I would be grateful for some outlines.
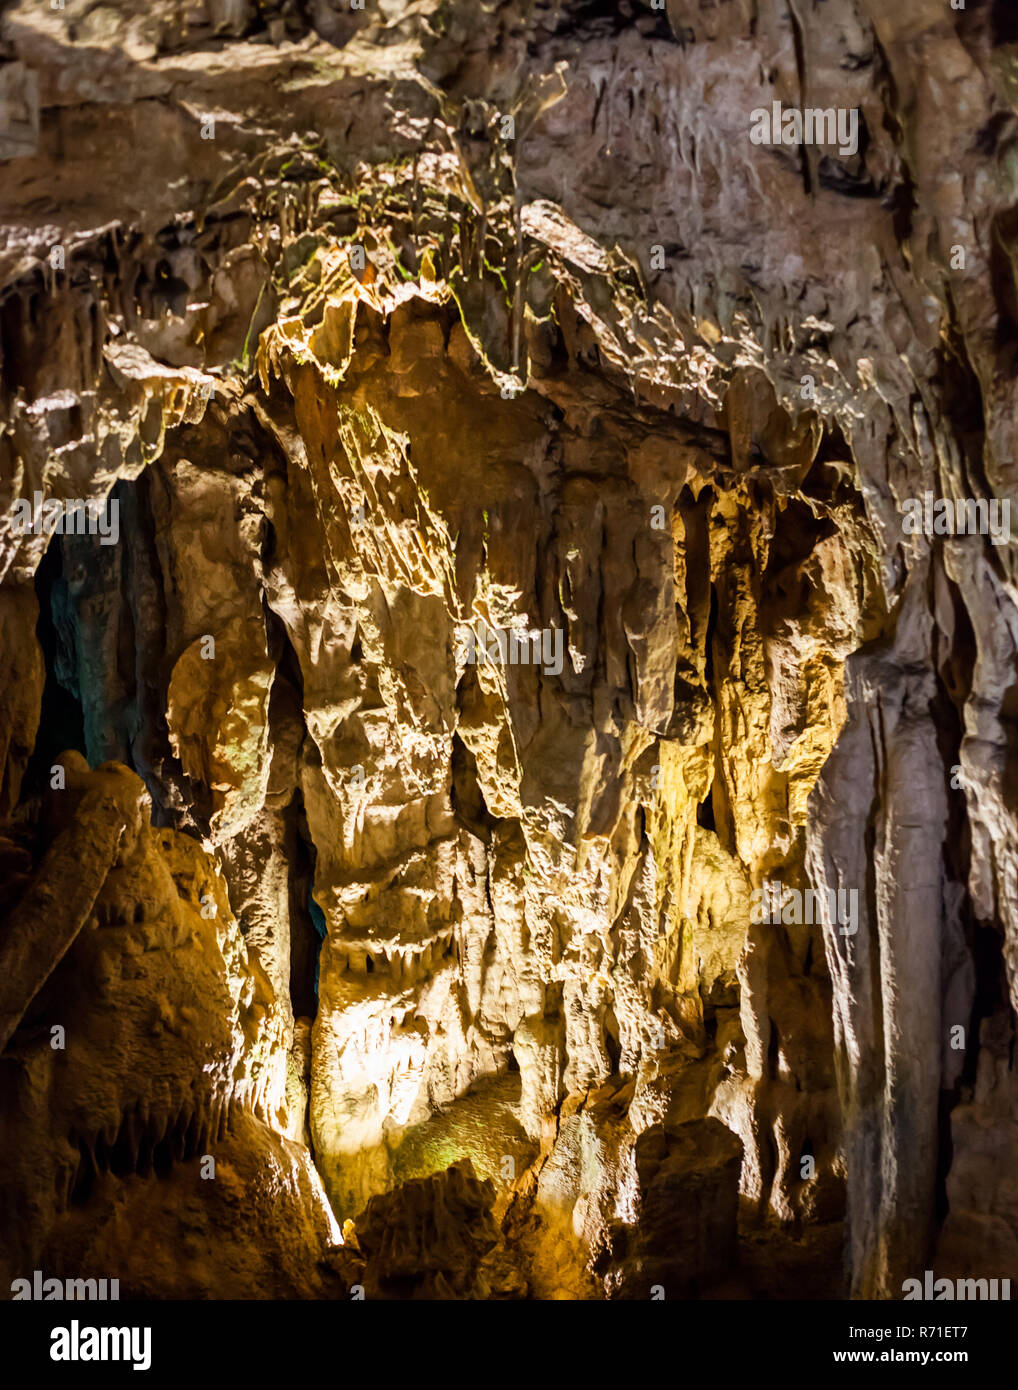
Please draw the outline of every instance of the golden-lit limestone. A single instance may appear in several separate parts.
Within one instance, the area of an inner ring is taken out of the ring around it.
[[[167,717],[171,746],[187,775],[212,790],[213,796],[212,828],[219,836],[234,833],[264,806],[270,769],[268,726],[268,707],[275,667],[265,651],[264,623],[259,618],[252,622],[236,621],[212,636],[213,647],[205,635],[195,638],[175,664],[168,688]],[[254,665],[251,657],[262,647],[262,660]]]
[[[811,931],[795,932],[790,951],[773,927],[747,939],[748,893],[767,871],[798,871],[803,803],[837,728],[839,663],[863,630],[859,604],[827,631],[822,606],[782,608],[765,583],[780,504],[764,517],[746,491],[707,482],[702,455],[678,438],[654,440],[652,417],[632,439],[619,416],[608,448],[589,424],[592,401],[566,381],[559,392],[567,423],[558,441],[539,397],[503,403],[455,327],[447,338],[434,305],[403,298],[382,323],[376,307],[359,306],[363,330],[347,361],[305,361],[284,334],[265,363],[293,392],[293,422],[274,405],[259,408],[287,461],[271,470],[261,497],[277,541],[261,583],[299,663],[307,732],[298,772],[317,862],[314,892],[328,923],[310,1060],[310,1134],[333,1202],[344,1217],[402,1172],[402,1136],[514,1061],[520,1071],[519,1120],[542,1153],[536,1172],[571,1151],[552,1118],[566,1096],[590,1132],[597,1178],[553,1213],[546,1185],[530,1188],[576,1266],[563,1287],[587,1287],[579,1272],[612,1212],[612,1175],[640,1129],[693,1102],[722,1116],[745,1142],[744,1191],[788,1220],[810,1199],[793,1171],[796,1135],[813,1134],[825,1182],[837,1175],[834,1116],[827,1103],[789,1125],[776,1100],[829,1045],[823,992],[808,984],[784,997],[783,979],[803,971]],[[213,832],[223,841],[250,831],[270,794],[273,755],[267,713],[275,669],[251,574],[260,576],[262,537],[244,521],[252,502],[246,485],[208,479],[176,452],[161,466],[168,559],[178,592],[167,722],[185,771],[212,792]],[[456,665],[456,624],[477,614],[498,625],[525,613],[528,623],[563,625],[567,654],[559,686],[532,669]],[[807,595],[828,575],[870,604],[857,554],[818,534],[791,562]],[[291,1107],[302,1106],[306,1060],[282,1038],[281,1054]],[[628,1081],[611,1120],[585,1108],[584,1096],[620,1075]],[[214,543],[222,509],[241,521],[224,562]],[[571,469],[599,468],[599,485],[567,474],[555,496],[558,449]],[[780,1015],[782,1079],[769,1076],[769,1038]],[[767,660],[769,613],[781,613],[780,648]],[[722,1070],[706,1040],[708,1018],[724,1040]],[[774,671],[787,681],[775,734]],[[303,1121],[278,1107],[278,1123],[299,1134]],[[542,535],[542,566],[519,534]],[[738,980],[745,1056],[734,1015]],[[206,634],[216,642],[214,663],[201,654]],[[734,401],[727,427],[744,428]],[[669,524],[650,525],[657,506]]]
[[[54,343],[51,371],[71,373],[79,383],[80,401],[58,389],[29,404],[21,398],[12,403],[8,426],[0,441],[3,520],[8,520],[18,499],[33,500],[35,479],[41,482],[42,497],[103,502],[119,478],[135,478],[162,452],[168,431],[185,422],[200,420],[214,392],[232,393],[215,378],[190,367],[171,368],[155,360],[141,345],[108,341],[99,353],[90,328],[84,329],[80,321],[92,314],[80,291],[64,287],[54,292],[53,301],[60,307],[53,320],[68,340]],[[0,578],[9,574],[16,582],[28,579],[38,567],[50,538],[39,528],[19,535],[5,524],[0,527]],[[55,472],[49,462],[56,452],[61,460]]]
[[[640,1134],[633,1149],[633,1187],[638,1194],[635,1210],[618,1213],[624,1218],[609,1225],[596,1265],[609,1296],[648,1299],[656,1287],[669,1297],[691,1296],[730,1274],[735,1259],[741,1146],[735,1136],[718,1119],[710,1118],[681,1124],[650,1126]]]
[[[118,1269],[122,1297],[201,1299],[336,1298],[347,1294],[346,1283],[322,1265],[323,1258],[339,1239],[339,1230],[332,1218],[317,1173],[304,1147],[288,1140],[244,1110],[236,1110],[209,1147],[216,1160],[215,1178],[202,1179],[200,1159],[181,1163],[166,1177],[99,1175],[89,1196],[92,1219],[73,1249],[79,1268]],[[60,1249],[58,1236],[41,1257],[51,1260]]]
[[[261,390],[235,406],[270,421],[289,462],[267,469],[263,502],[279,542],[263,587],[301,665],[310,740],[299,769],[330,932],[317,1052],[323,1164],[342,1151],[344,1107],[355,1106],[357,1143],[516,1059],[527,1129],[549,1147],[557,1109],[616,1071],[638,1079],[624,1102],[634,1130],[670,1107],[713,1106],[745,1140],[744,1190],[789,1220],[817,1200],[795,1177],[796,1145],[810,1136],[824,1182],[839,1173],[820,933],[804,926],[739,928],[745,896],[770,873],[800,884],[813,785],[840,733],[851,752],[858,737],[841,670],[850,651],[893,630],[903,577],[927,543],[903,546],[894,503],[926,480],[1006,491],[1015,478],[1013,371],[1006,271],[1014,191],[1003,111],[1014,95],[1007,62],[988,50],[992,24],[916,0],[804,9],[795,44],[782,15],[675,2],[669,20],[697,43],[661,44],[634,27],[608,40],[584,35],[556,78],[557,100],[517,149],[521,190],[487,186],[483,161],[509,167],[504,147],[468,169],[459,127],[468,107],[414,76],[418,61],[488,90],[490,78],[420,6],[399,19],[405,42],[345,27],[320,40],[189,50],[177,15],[98,15],[80,49],[46,10],[20,5],[11,44],[36,62],[80,134],[60,204],[69,225],[117,228],[95,263],[119,261],[121,227],[161,234],[193,196],[199,237],[219,218],[250,245],[229,246],[180,312],[140,275],[141,314],[107,296],[122,348],[105,341],[89,295],[47,274],[47,313],[10,312],[28,395],[13,402],[1,473],[22,488],[59,458],[55,485],[97,496],[146,465],[181,418],[186,373],[155,359],[226,362],[257,346]],[[959,758],[973,843],[968,882],[977,919],[1003,925],[1006,973],[1016,994],[1015,826],[1007,798],[1014,649],[1013,556],[948,545],[929,586],[937,614],[936,660],[965,726]],[[190,725],[195,640],[261,611],[229,585],[221,624],[188,607],[216,570],[205,559],[191,583],[171,584],[172,727],[189,770],[210,784],[219,836],[256,836],[263,796],[285,798],[297,776],[266,774],[267,636],[251,622],[249,668],[232,652],[217,699],[243,698],[235,724],[213,703],[202,729]],[[742,137],[765,71],[782,93],[801,86],[803,63],[836,104],[862,108],[870,137],[864,157],[840,168],[756,153]],[[463,683],[445,651],[453,621],[471,604],[563,618],[571,666],[562,688],[520,673],[479,672]],[[26,274],[49,254],[36,197],[54,171],[46,151],[12,170],[18,228],[2,256],[6,274]],[[225,856],[238,908],[269,944],[278,989],[286,955],[265,924],[282,901],[276,872],[259,900],[249,855]],[[853,859],[837,817],[873,771],[861,755],[841,757],[822,817],[832,883]],[[406,193],[407,219],[425,242],[416,285],[399,272],[382,193]],[[356,170],[353,197],[338,194],[334,142],[303,149],[302,135],[342,126],[344,159],[397,146],[399,158]],[[545,55],[506,11],[484,19],[530,79]],[[637,249],[674,227],[682,243],[645,297]],[[93,42],[124,95],[114,136],[105,138]],[[159,184],[121,177],[132,150],[158,148]],[[834,959],[836,1015],[853,1026],[857,988]],[[674,595],[662,579],[666,536],[647,530],[648,504],[665,507]],[[220,110],[230,139],[200,140],[194,110]],[[513,403],[491,391],[512,369],[534,392]],[[227,455],[209,433],[195,471],[215,473]],[[375,262],[357,278],[346,248],[360,237]],[[678,437],[666,406],[705,431],[699,444]],[[524,235],[539,256],[520,307]],[[30,680],[18,727],[32,729],[40,691]],[[514,548],[554,573],[550,598]],[[585,1194],[576,1224],[596,1230],[598,1202]],[[955,941],[952,907],[932,905],[946,942]],[[167,551],[189,558],[185,515]],[[902,787],[887,826],[910,826]],[[464,322],[428,314],[454,295]],[[340,247],[330,219],[357,207]],[[43,550],[33,541],[16,558],[27,575]],[[742,1025],[727,1002],[734,959]],[[856,1221],[883,1219],[862,1191]],[[555,432],[540,413],[551,402],[567,423]],[[396,1070],[380,1063],[397,1023]],[[948,751],[925,742],[921,757],[936,767]],[[888,869],[879,905],[895,917]],[[307,164],[318,182],[285,183]],[[392,1179],[383,1153],[370,1182]],[[878,681],[853,698],[880,702]],[[808,368],[817,406],[800,393]],[[261,90],[288,96],[269,111]]]
[[[87,792],[81,785],[89,770],[80,755],[65,754],[60,770],[71,777],[65,795],[78,801],[71,819],[51,842],[37,875],[6,920],[0,950],[0,1045],[5,1047],[36,996],[88,920],[110,870],[129,851],[138,832],[142,788],[136,779],[118,778],[110,772],[99,773]]]
[[[57,990],[39,995],[40,1016],[63,1030],[61,1047],[52,1048],[50,1028],[21,1030],[5,1053],[5,1063],[22,1085],[3,1094],[4,1126],[12,1141],[5,1160],[5,1201],[33,1212],[31,1223],[18,1222],[5,1210],[4,1278],[64,1254],[80,1237],[77,1209],[85,1194],[103,1218],[90,1228],[83,1259],[110,1260],[134,1222],[142,1221],[160,1254],[148,1265],[119,1249],[121,1287],[134,1292],[263,1296],[269,1292],[321,1292],[313,1264],[339,1235],[306,1150],[282,1137],[296,1127],[287,1090],[287,1018],[264,971],[244,943],[216,865],[192,838],[148,824],[152,806],[140,778],[114,763],[90,773],[79,754],[64,754],[67,789],[49,792],[47,811],[55,829],[65,826],[9,925],[47,898],[54,903],[86,889],[95,900],[91,918],[69,947]],[[259,1271],[251,1266],[246,1211],[276,1252]],[[100,841],[105,816],[114,818],[116,835],[107,853]],[[176,1173],[170,1188],[147,1181],[154,1167]],[[222,1163],[214,1175],[198,1173],[205,1154]],[[185,1259],[172,1269],[169,1254],[184,1240]],[[45,939],[48,923],[36,911],[35,932]],[[196,1219],[215,1239],[193,1237]],[[68,836],[73,840],[73,858],[62,851]]]
[[[348,1280],[360,1282],[366,1298],[401,1299],[409,1298],[451,1299],[523,1296],[527,1284],[511,1263],[492,1260],[501,1235],[490,1211],[495,1195],[491,1181],[478,1181],[468,1160],[460,1160],[433,1176],[408,1180],[392,1193],[372,1197],[350,1234],[357,1253],[341,1263]]]
[[[291,549],[271,582],[303,669],[307,722],[322,757],[302,772],[310,825],[319,853],[316,895],[329,921],[312,1055],[311,1116],[316,1152],[341,1215],[399,1171],[400,1135],[504,1065],[508,1045],[521,1073],[520,1117],[535,1137],[563,1095],[603,1085],[617,1068],[638,1079],[627,1105],[637,1127],[665,1114],[680,1091],[667,1066],[686,1048],[687,1065],[707,1063],[704,1014],[723,1016],[729,1072],[712,1071],[717,1111],[748,1145],[744,1190],[788,1220],[814,1201],[794,1166],[794,1144],[811,1133],[825,1184],[838,1184],[837,1126],[825,989],[801,973],[819,930],[764,927],[748,941],[750,891],[770,872],[802,877],[804,804],[843,719],[840,666],[874,614],[873,582],[855,514],[806,536],[801,552],[778,553],[807,601],[784,600],[768,577],[774,527],[792,531],[781,501],[761,515],[748,495],[697,485],[673,510],[670,534],[649,526],[655,492],[615,515],[582,481],[564,480],[556,528],[568,653],[562,682],[591,731],[575,730],[548,705],[548,679],[522,667],[453,667],[455,622],[478,610],[495,625],[524,610],[533,626],[543,603],[533,571],[509,537],[542,516],[514,462],[541,423],[513,402],[480,419],[485,394],[470,356],[444,355],[426,306],[402,306],[387,325],[389,358],[374,351],[379,324],[368,312],[335,398],[277,342],[271,364],[293,388],[301,443],[279,432],[299,481],[272,515],[278,535],[297,534],[294,506],[301,498],[325,563],[311,567]],[[607,1185],[562,1232],[578,1261],[607,1216]],[[777,1099],[813,1066],[819,1095],[786,1136]],[[628,720],[605,719],[599,659],[632,704]],[[488,455],[482,524],[461,480],[477,473],[477,449]],[[308,641],[322,611],[343,613],[341,645]],[[428,414],[400,381],[428,361]],[[772,1016],[781,1018],[783,1081],[768,1074]],[[831,613],[809,596],[844,579],[849,592]],[[594,595],[627,593],[631,597],[593,622]],[[454,952],[428,944],[452,912]],[[517,835],[493,834],[488,819],[520,818]],[[654,472],[639,454],[632,465],[647,487]],[[447,430],[434,439],[435,400]],[[748,1059],[738,1043],[740,998]],[[356,712],[371,691],[371,722]],[[697,823],[708,804],[717,829]],[[728,424],[744,429],[736,400]],[[622,677],[623,651],[635,675]]]

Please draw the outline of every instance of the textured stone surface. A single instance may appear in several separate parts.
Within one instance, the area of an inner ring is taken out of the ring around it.
[[[224,881],[199,845],[176,830],[151,828],[149,796],[138,776],[112,763],[90,774],[79,755],[67,756],[67,789],[51,791],[47,809],[56,823],[69,818],[5,926],[5,945],[14,950],[34,923],[38,944],[53,940],[50,919],[66,911],[68,924],[78,921],[80,894],[92,899],[91,916],[26,1010],[0,1064],[3,1124],[19,1137],[5,1153],[1,1200],[5,1238],[0,1256],[5,1279],[32,1268],[118,1268],[125,1296],[312,1297],[326,1289],[316,1265],[340,1234],[305,1148],[286,1140],[286,1019],[264,972],[248,951],[228,903]],[[145,1228],[156,1250],[150,1259],[129,1233]],[[22,977],[13,973],[5,989],[20,986]]]
[[[393,1193],[373,1196],[355,1224],[355,1241],[366,1263],[362,1277],[365,1298],[412,1298],[445,1299],[487,1297],[492,1290],[479,1267],[499,1241],[499,1231],[489,1211],[495,1191],[491,1182],[478,1182],[467,1159],[440,1173],[403,1184]]]
[[[140,826],[139,803],[143,790],[136,778],[130,779],[135,785],[117,786],[112,777],[99,777],[95,795],[85,792],[74,811],[73,821],[58,834],[47,851],[37,876],[6,921],[0,952],[0,1043],[6,1046],[31,1003],[87,921],[109,873],[123,853],[129,853]],[[64,773],[71,762],[71,783],[64,789],[74,796],[75,772],[89,774],[79,755],[71,753],[60,766]]]
[[[742,1153],[738,1140],[716,1118],[670,1127],[655,1125],[641,1132],[632,1155],[638,1193],[635,1223],[617,1225],[608,1229],[604,1279],[609,1296],[647,1299],[654,1296],[681,1297],[704,1290],[727,1274],[737,1259],[737,1208]]]
[[[46,1250],[96,1251],[99,1204],[158,1213],[170,1239],[199,1199],[178,1172],[159,1202],[140,1185],[130,1114],[189,1170],[231,1101],[240,1107],[227,1195],[254,1190],[256,1209],[216,1264],[202,1259],[232,1222],[214,1194],[186,1272],[131,1267],[144,1292],[255,1291],[271,1261],[240,1274],[245,1241],[281,1249],[279,1291],[318,1294],[351,1282],[333,1229],[391,1191],[395,1223],[461,1159],[494,1194],[447,1203],[442,1239],[471,1249],[490,1218],[513,1248],[486,1287],[541,1297],[604,1296],[589,1262],[621,1224],[639,1251],[641,1136],[697,1134],[714,1153],[729,1243],[735,1146],[741,1144],[741,1223],[757,1286],[770,1244],[803,1238],[787,1268],[838,1293],[831,1252],[846,1206],[847,1292],[887,1298],[935,1256],[945,1204],[944,1258],[976,1264],[980,1229],[1003,1267],[1013,1258],[1013,1198],[988,1156],[1012,1154],[1014,1005],[1018,1004],[1018,843],[1014,802],[1015,548],[978,536],[906,536],[899,507],[910,496],[1015,498],[1016,29],[999,4],[955,12],[941,0],[828,0],[823,6],[535,4],[197,5],[68,2],[60,12],[22,0],[0,19],[1,158],[0,769],[0,952],[16,951],[43,895],[66,894],[67,916],[13,1002],[0,1097],[13,1140],[4,1183],[16,1267]],[[68,891],[49,765],[71,744],[99,777],[140,777],[151,799],[121,866],[90,857],[99,929],[76,928],[88,873]],[[772,101],[859,111],[856,153],[752,144],[751,111]],[[14,534],[15,505],[35,495],[118,502],[118,539]],[[771,881],[859,894],[856,933],[824,920],[753,921],[753,896]],[[467,665],[461,630],[477,622],[561,634],[561,665]],[[132,1176],[119,1198],[99,1159],[127,1125]],[[446,1269],[419,1254],[398,1275],[418,1291]],[[690,1268],[669,1278],[691,1290],[706,1268],[687,1229]],[[55,1024],[69,1027],[66,1055],[48,1047]],[[95,971],[106,1013],[78,982]],[[102,1183],[80,1175],[95,1149]]]

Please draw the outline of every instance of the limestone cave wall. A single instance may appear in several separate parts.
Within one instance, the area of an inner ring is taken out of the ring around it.
[[[16,0],[0,17],[0,1124],[0,1289],[27,1275],[112,1275],[135,1297],[533,1297],[897,1297],[910,1276],[1018,1277],[1018,1079],[1013,1062],[1018,983],[1018,554],[1004,525],[1018,481],[1018,24],[1008,2],[927,0],[527,0],[194,0]],[[774,105],[856,113],[854,141],[759,143],[753,124]],[[905,524],[942,500],[987,520],[980,529]]]

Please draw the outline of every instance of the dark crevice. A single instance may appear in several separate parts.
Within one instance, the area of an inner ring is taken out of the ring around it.
[[[84,717],[79,689],[75,676],[77,661],[65,626],[58,628],[53,616],[54,606],[62,603],[66,585],[63,574],[63,553],[59,538],[54,536],[36,572],[35,585],[39,606],[36,634],[44,659],[46,672],[38,734],[22,784],[21,797],[25,800],[38,796],[49,786],[51,767],[63,750],[75,749],[85,756]]]
[[[308,825],[302,794],[298,789],[290,808],[294,823],[293,850],[290,866],[289,912],[290,926],[290,998],[295,1017],[315,1018],[318,1010],[318,990],[321,947],[327,932],[324,914],[312,895],[317,855]]]
[[[604,1018],[604,1043],[611,1067],[611,1073],[614,1077],[620,1073],[621,1047],[618,1021],[612,1007],[608,1006]]]
[[[717,638],[719,607],[716,585],[711,584],[710,591],[709,615],[707,629],[704,639],[705,665],[704,681],[709,690],[714,683],[715,667],[714,645]]]
[[[1018,42],[1018,11],[1013,0],[992,0],[992,17],[993,41],[995,45],[1009,44]]]

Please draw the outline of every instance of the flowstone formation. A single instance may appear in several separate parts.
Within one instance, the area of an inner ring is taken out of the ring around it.
[[[23,1276],[119,1277],[123,1297],[487,1298],[900,1297],[909,1277],[1017,1278],[1018,833],[1015,785],[1018,619],[1009,514],[1018,475],[1014,386],[1018,317],[1018,26],[1003,2],[828,0],[823,4],[365,2],[18,2],[0,17],[0,390],[0,1288]],[[793,119],[830,110],[827,142]]]

